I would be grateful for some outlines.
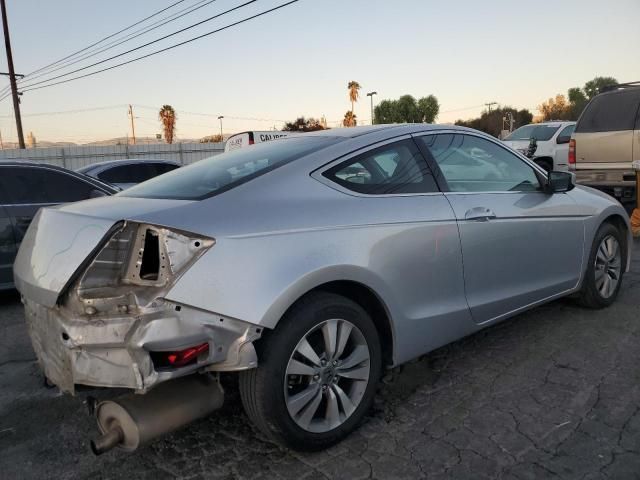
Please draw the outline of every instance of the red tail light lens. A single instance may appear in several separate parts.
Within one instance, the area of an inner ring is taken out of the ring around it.
[[[151,357],[155,368],[159,369],[176,368],[185,366],[196,363],[199,356],[208,353],[209,349],[209,343],[204,343],[199,345],[190,347],[184,350],[176,351],[151,352]]]
[[[568,161],[569,165],[575,165],[576,161],[576,143],[575,139],[571,139],[569,144],[568,157]]]

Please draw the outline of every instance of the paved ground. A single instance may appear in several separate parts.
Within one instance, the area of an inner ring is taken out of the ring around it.
[[[606,311],[584,311],[566,300],[547,305],[439,350],[386,376],[371,416],[363,427],[341,444],[323,453],[299,454],[280,449],[263,440],[250,426],[240,407],[237,393],[231,389],[226,406],[218,413],[131,455],[116,451],[97,458],[90,453],[87,440],[96,430],[83,402],[86,392],[74,399],[44,388],[23,325],[22,310],[16,295],[0,296],[0,478],[189,478],[313,479],[318,478],[410,478],[601,479],[640,479],[640,245],[637,241],[633,272],[627,276],[618,302]]]

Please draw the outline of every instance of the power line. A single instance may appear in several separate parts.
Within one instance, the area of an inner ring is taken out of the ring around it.
[[[73,114],[87,112],[106,110],[113,109],[124,108],[128,105],[124,104],[119,104],[121,105],[116,105],[78,109],[62,111],[44,112],[40,112],[28,114],[23,114],[22,117],[32,117],[47,116],[69,114]],[[13,115],[0,115],[0,118],[13,118]]]
[[[141,36],[151,31],[159,28],[169,23],[179,19],[195,11],[205,7],[218,0],[201,0],[194,5],[178,11],[148,26],[131,33],[122,38],[117,39],[101,47],[89,51],[77,58],[71,58],[52,69],[44,69],[39,74],[34,76],[28,75],[30,81],[46,76],[54,72],[61,70],[107,51]]]
[[[83,67],[37,82],[26,85],[22,85],[24,89],[28,88],[77,73],[112,60],[119,57],[123,56],[146,47],[196,27],[200,25],[213,20],[250,4],[254,3],[259,0],[249,0],[249,1],[203,20],[171,33],[134,48]]]
[[[61,81],[39,86],[32,88],[25,88],[23,92],[31,91],[66,83],[76,80],[94,75],[132,63],[178,47],[192,42],[230,28],[283,8],[299,1],[300,0],[290,0],[290,1],[254,15],[203,34],[181,42],[133,59],[92,72]],[[257,0],[252,0],[246,3],[252,3]],[[2,97],[0,100],[1,101],[6,97]],[[44,81],[38,83],[45,83]]]
[[[118,31],[101,39],[94,43],[84,48],[79,50],[45,66],[28,73],[27,75],[31,75],[51,66],[55,65],[69,58],[85,51],[101,43],[146,21],[166,11],[179,4],[184,2],[186,0],[178,0],[170,5]]]

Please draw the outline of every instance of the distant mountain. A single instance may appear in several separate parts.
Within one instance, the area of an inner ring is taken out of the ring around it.
[[[85,143],[64,142],[46,141],[36,141],[36,148],[58,147],[79,146],[85,145],[92,146],[126,145],[129,139],[126,137],[117,137],[115,138],[108,139]],[[164,144],[165,142],[154,137],[138,137],[136,140],[136,144]],[[176,140],[174,143],[197,143],[201,140],[198,138],[181,138]],[[18,143],[4,141],[2,149],[15,149],[19,148]],[[32,148],[28,144],[26,148]]]

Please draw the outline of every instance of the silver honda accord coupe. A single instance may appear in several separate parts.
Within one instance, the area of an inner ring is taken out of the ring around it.
[[[40,210],[27,232],[14,266],[15,282],[22,296],[31,339],[46,379],[71,394],[77,385],[132,389],[131,393],[94,406],[100,433],[90,444],[96,454],[117,446],[129,451],[218,408],[224,398],[219,376],[237,375],[245,411],[258,428],[273,440],[295,449],[318,450],[339,441],[357,426],[370,408],[381,372],[542,303],[573,294],[586,308],[605,308],[615,300],[630,258],[630,231],[627,213],[614,199],[589,188],[575,185],[571,173],[545,171],[488,135],[459,127],[416,124],[337,129],[278,140],[209,158],[148,181],[116,195]]]

